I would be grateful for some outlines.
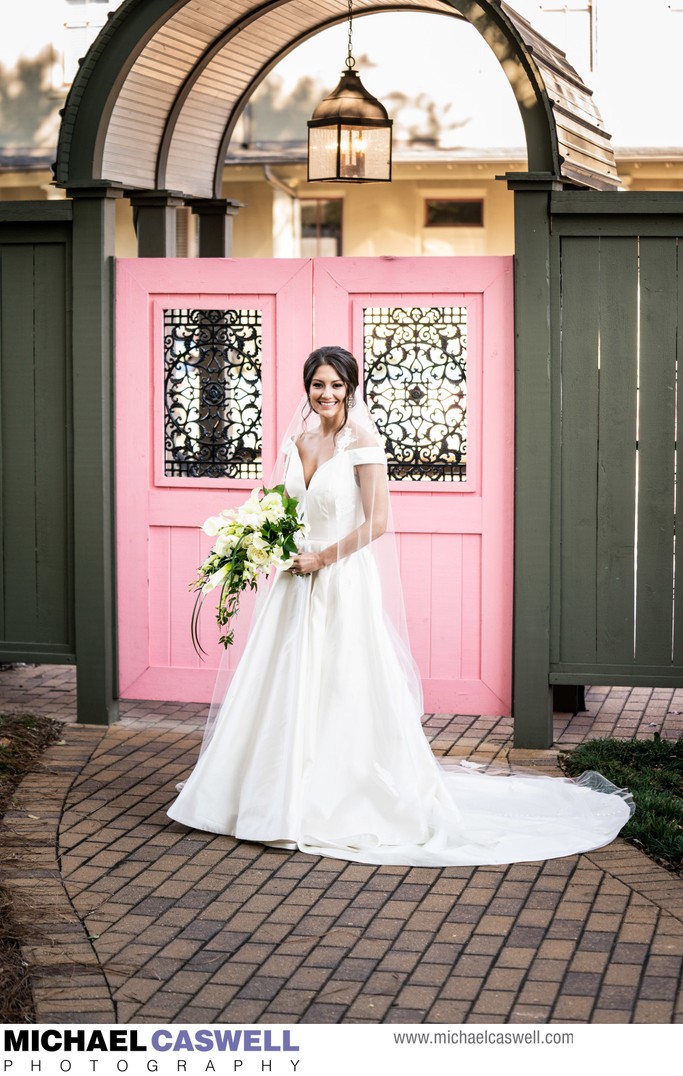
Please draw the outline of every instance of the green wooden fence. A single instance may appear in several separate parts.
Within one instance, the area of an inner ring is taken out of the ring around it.
[[[112,279],[116,193],[102,187],[73,200],[0,202],[0,508],[2,513],[0,576],[0,662],[77,663],[77,715],[80,722],[105,724],[117,718],[116,696],[112,465],[113,353]]]
[[[0,224],[0,496],[2,515],[0,577],[0,661],[75,662],[73,582],[73,483],[70,256],[70,205],[48,205],[42,210],[43,221],[18,204],[16,216],[23,218]]]
[[[562,191],[551,178],[530,175],[510,183],[516,190],[516,448],[514,702],[516,744],[544,748],[552,742],[551,684],[683,685],[683,466],[678,435],[683,419],[683,386],[678,375],[683,336],[683,268],[679,244],[683,231],[683,194]],[[103,189],[68,203],[4,203],[0,217],[0,487],[2,526],[0,661],[78,662],[78,715],[80,721],[105,722],[116,718],[112,527],[111,406],[113,379],[111,328],[111,271],[114,219],[114,194]]]
[[[683,686],[683,456],[677,432],[683,428],[683,380],[678,379],[683,346],[683,193],[594,193],[528,189],[518,194],[517,307],[517,485],[515,623],[515,705],[517,743],[526,746],[546,746],[553,740],[548,690],[552,684]]]
[[[683,685],[683,458],[677,438],[683,418],[683,386],[677,376],[683,336],[683,263],[679,245],[683,220],[662,216],[662,196],[646,199],[661,212],[643,217],[637,198],[632,215],[624,213],[629,197],[619,196],[620,214],[605,216],[606,197],[601,214],[571,214],[579,199],[553,198],[553,276],[559,281],[560,303],[554,313],[553,474],[558,489],[553,514],[553,549],[551,681],[617,684]]]

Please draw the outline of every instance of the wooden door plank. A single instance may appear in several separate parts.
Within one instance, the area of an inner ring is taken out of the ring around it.
[[[672,301],[675,305],[678,330],[676,348],[678,383],[676,409],[676,466],[677,484],[675,518],[675,584],[673,630],[673,664],[679,668],[683,667],[683,390],[681,382],[683,367],[683,250],[679,241],[677,249],[677,257],[675,279],[672,289],[674,293]]]
[[[636,663],[667,665],[672,659],[672,619],[675,492],[674,476],[677,309],[675,292],[677,288],[676,272],[677,246],[674,238],[640,238],[640,350],[639,373],[638,488],[636,614]]]
[[[459,567],[462,574],[462,593],[463,611],[467,617],[466,624],[462,632],[461,667],[461,679],[481,679],[482,671],[482,541],[480,535],[467,535],[462,537],[462,559]]]
[[[35,417],[35,439],[37,466],[35,474],[35,498],[37,517],[36,567],[38,604],[35,638],[48,642],[59,642],[74,649],[74,638],[71,596],[73,588],[73,558],[72,543],[73,511],[71,481],[71,444],[70,371],[67,359],[66,314],[66,249],[64,244],[36,245],[34,265]]]
[[[463,627],[462,606],[462,574],[459,569],[462,562],[462,536],[458,534],[453,535],[433,534],[431,542],[432,555],[431,576],[438,583],[433,587],[432,610],[434,625],[431,649],[431,664],[432,678],[443,680],[461,677],[462,631]]]
[[[149,430],[152,371],[141,364],[144,358],[150,364],[154,340],[147,294],[125,262],[117,262],[116,286],[116,483],[118,657],[118,688],[122,697],[144,672],[149,663],[150,634],[149,630],[148,559],[147,541],[148,479],[152,471]]]
[[[597,564],[597,660],[601,662],[629,662],[634,658],[634,592],[637,343],[637,238],[602,238],[600,248],[600,351]]]
[[[168,633],[169,665],[186,670],[201,668],[201,661],[192,644],[190,628],[192,610],[196,597],[189,589],[189,582],[195,577],[200,561],[200,530],[177,526],[170,529],[168,559],[156,566],[150,563],[150,571],[155,570],[162,575],[163,583],[161,590],[168,592],[171,615],[166,621],[157,619],[156,610],[150,610],[150,617],[153,628],[153,635]]]
[[[149,575],[149,603],[150,619],[167,629],[150,633],[148,654],[140,654],[137,669],[129,665],[126,675],[127,680],[136,680],[144,673],[148,665],[167,669],[171,665],[170,644],[170,632],[173,598],[173,588],[182,586],[181,580],[172,581],[168,567],[171,561],[171,544],[173,529],[169,526],[149,526],[149,534],[148,571]],[[121,686],[125,691],[130,684],[122,682]],[[195,567],[201,562],[198,558]]]
[[[559,483],[560,487],[559,578],[560,660],[594,662],[596,658],[597,607],[596,602],[596,571],[598,399],[600,329],[599,308],[600,242],[597,238],[572,238],[561,243],[562,302],[561,311],[561,415],[555,415],[561,430]]]
[[[404,585],[404,596],[412,654],[419,668],[422,681],[428,680],[431,674],[432,621],[431,616],[431,589],[434,582],[432,574],[431,536],[404,532],[401,536],[400,549],[400,570]]]
[[[481,325],[482,344],[474,352],[483,356],[477,375],[471,379],[476,387],[474,413],[478,427],[475,445],[481,471],[480,481],[482,518],[481,635],[481,678],[499,701],[494,709],[479,711],[491,715],[509,715],[512,705],[513,541],[514,507],[514,369],[513,351],[514,327],[512,264],[501,262],[499,274],[486,288],[476,323]]]
[[[35,353],[33,323],[34,311],[34,248],[27,246],[3,246],[0,270],[0,293],[2,297],[1,352],[3,361],[1,406],[4,555],[3,567],[4,587],[5,639],[23,643],[35,642],[37,628],[38,582],[36,549],[38,541],[38,524],[35,499],[35,486],[37,465],[35,442]]]

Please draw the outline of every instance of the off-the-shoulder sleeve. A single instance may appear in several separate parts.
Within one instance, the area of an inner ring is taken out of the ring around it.
[[[294,440],[290,437],[286,437],[282,442],[280,449],[281,454],[286,458],[290,455],[294,446]]]
[[[370,446],[360,448],[350,449],[348,453],[354,466],[365,464],[378,464],[386,466],[386,456],[384,450],[378,446]]]

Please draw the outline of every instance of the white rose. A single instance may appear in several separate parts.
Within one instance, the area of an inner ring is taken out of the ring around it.
[[[248,551],[248,560],[259,567],[261,567],[267,564],[270,558],[267,549],[259,548],[254,545],[251,545]]]

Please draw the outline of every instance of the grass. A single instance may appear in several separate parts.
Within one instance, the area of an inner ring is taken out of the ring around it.
[[[24,776],[35,768],[37,760],[46,748],[60,739],[63,725],[54,719],[29,713],[0,714],[0,817],[4,814],[11,802],[15,790]],[[0,885],[0,1023],[34,1023],[35,1015],[28,971],[21,950],[22,932],[15,919],[11,896],[7,889]],[[2,858],[9,858],[7,851]]]
[[[652,740],[597,739],[589,741],[570,752],[561,754],[560,763],[565,773],[574,777],[586,770],[596,770],[616,785],[630,789],[635,801],[637,811],[620,834],[660,864],[677,874],[683,874],[683,737],[675,741],[665,740],[656,732]]]

